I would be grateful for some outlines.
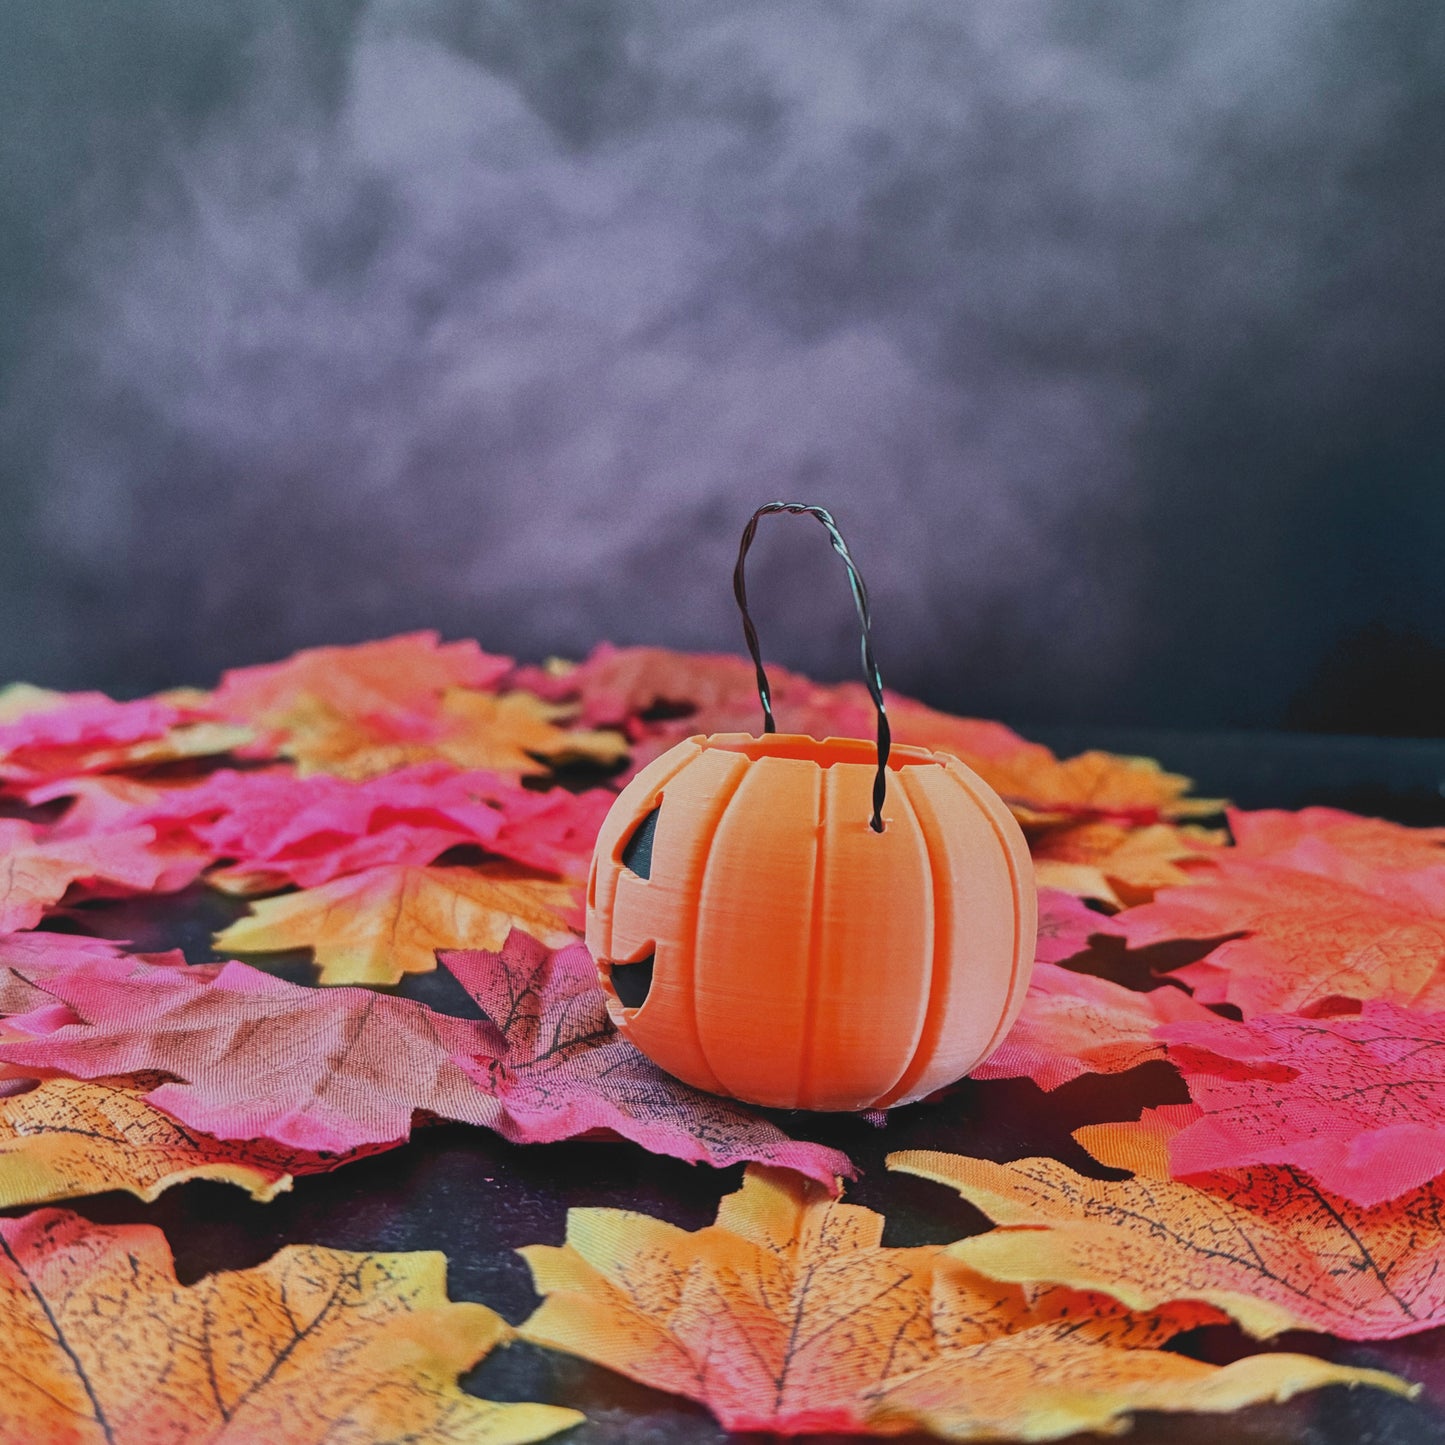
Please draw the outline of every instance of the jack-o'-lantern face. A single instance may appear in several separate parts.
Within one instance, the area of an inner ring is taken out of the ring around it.
[[[960,761],[918,748],[893,748],[881,833],[868,827],[877,753],[869,742],[788,735],[725,734],[688,739],[648,766],[618,796],[598,838],[588,888],[587,935],[616,1023],[658,1064],[695,1086],[771,1106],[843,1110],[884,1106],[919,1098],[964,1075],[1001,1041],[1022,1003],[1034,952],[1036,902],[1028,851],[1018,826],[997,796]]]

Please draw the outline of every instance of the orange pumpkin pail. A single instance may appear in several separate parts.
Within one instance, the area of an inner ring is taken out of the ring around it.
[[[743,535],[734,581],[764,712],[765,733],[698,736],[682,742],[636,774],[612,806],[596,843],[588,886],[586,934],[616,1023],[652,1060],[691,1085],[762,1105],[829,1110],[869,1109],[917,1100],[964,1076],[1001,1042],[1024,1000],[1035,948],[1036,898],[1029,852],[1018,824],[991,787],[951,755],[891,744],[882,687],[872,652],[866,589],[832,517],[822,508],[774,502],[755,513]],[[848,570],[863,631],[864,668],[879,719],[876,741],[776,733],[767,680],[746,599],[742,568],[760,517],[772,511],[812,515],[824,525]]]

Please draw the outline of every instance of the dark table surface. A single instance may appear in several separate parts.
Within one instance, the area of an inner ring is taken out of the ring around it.
[[[172,1189],[151,1206],[118,1192],[64,1204],[94,1221],[151,1223],[165,1230],[183,1283],[215,1270],[253,1267],[290,1242],[356,1250],[443,1250],[452,1298],[480,1300],[517,1323],[537,1304],[518,1246],[562,1241],[569,1206],[634,1208],[692,1229],[712,1221],[720,1198],[740,1184],[741,1169],[718,1171],[649,1155],[626,1143],[513,1146],[480,1129],[448,1125],[420,1129],[408,1146],[295,1182],[294,1190],[264,1205],[225,1185],[196,1181]],[[1046,1094],[1027,1081],[968,1083],[942,1100],[895,1110],[881,1129],[851,1115],[777,1115],[789,1132],[843,1148],[863,1170],[846,1197],[886,1215],[885,1245],[944,1243],[988,1227],[980,1213],[937,1184],[884,1171],[884,1154],[901,1149],[940,1149],[1003,1161],[1050,1153],[1081,1172],[1108,1175],[1070,1137],[1084,1123],[1136,1117],[1141,1107],[1188,1098],[1178,1074],[1161,1062],[1113,1077],[1087,1076]],[[1244,734],[1204,734],[1036,729],[1030,734],[1065,752],[1094,747],[1145,754],[1195,778],[1200,792],[1252,807],[1328,804],[1419,825],[1445,823],[1445,742]],[[1289,1335],[1262,1347],[1223,1327],[1195,1332],[1183,1347],[1218,1362],[1258,1348],[1302,1350],[1342,1362],[1392,1370],[1425,1386],[1415,1402],[1367,1390],[1332,1389],[1226,1417],[1141,1415],[1130,1438],[1143,1445],[1292,1442],[1326,1445],[1434,1445],[1445,1440],[1445,1328],[1394,1342],[1353,1344],[1314,1334]],[[700,1406],[641,1387],[579,1360],[518,1344],[496,1352],[463,1381],[485,1398],[563,1403],[586,1412],[588,1423],[562,1439],[586,1444],[732,1440]],[[211,960],[210,936],[245,907],[200,887],[168,898],[86,905],[74,911],[70,927],[128,941],[143,952],[181,946],[191,963]],[[396,990],[450,1013],[476,1017],[476,1008],[445,971],[410,977]],[[300,983],[315,979],[306,954],[248,960]],[[1149,952],[1150,966],[1176,966],[1203,950],[1175,943]]]

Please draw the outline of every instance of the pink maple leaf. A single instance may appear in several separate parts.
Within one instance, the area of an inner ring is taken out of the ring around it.
[[[1135,992],[1111,981],[1042,962],[1036,963],[1025,1002],[1012,1029],[998,1049],[971,1073],[973,1078],[983,1080],[1028,1077],[1044,1090],[1052,1090],[1086,1073],[1106,1074],[1119,1073],[1166,1056],[1157,1032],[1161,1024],[1179,1020],[1211,1019],[1215,1016],[1180,989],[1167,985],[1145,992]]]
[[[169,861],[154,851],[155,830],[143,826],[96,837],[57,838],[24,820],[0,819],[0,930],[7,931],[31,928],[76,884],[87,884],[93,893],[149,891],[155,889],[166,874]]]
[[[1398,1197],[1445,1172],[1445,1013],[1421,1014],[1380,1001],[1368,1001],[1357,1014],[1318,1018],[1284,1015],[1258,1017],[1242,1023],[1215,1016],[1172,1023],[1155,1031],[1188,1084],[1199,1115],[1168,1142],[1171,1171],[1180,1176],[1259,1164],[1293,1165],[1309,1173],[1326,1189],[1367,1208]]]
[[[439,957],[502,1033],[503,1047],[456,1060],[487,1093],[487,1123],[505,1137],[520,1142],[546,1142],[602,1129],[623,1136],[652,1151],[721,1167],[746,1160],[787,1167],[832,1186],[835,1177],[855,1173],[846,1157],[822,1146],[790,1140],[773,1125],[742,1106],[684,1085],[659,1069],[611,1026],[594,961],[580,942],[554,951],[514,929],[500,952],[474,951],[443,952]]]
[[[845,1156],[823,1146],[796,1142],[749,1108],[699,1094],[665,1075],[618,1036],[595,1026],[606,1011],[590,958],[590,991],[582,987],[581,961],[574,951],[553,976],[541,945],[515,932],[502,955],[464,954],[456,974],[497,1021],[450,1018],[409,1000],[354,987],[311,989],[289,984],[235,961],[213,971],[151,967],[132,959],[96,958],[36,982],[40,990],[71,1012],[40,1008],[10,1021],[10,1028],[31,1035],[0,1043],[0,1064],[88,1079],[114,1074],[160,1072],[172,1077],[145,1097],[189,1126],[222,1139],[265,1138],[300,1149],[340,1153],[364,1144],[399,1143],[407,1138],[416,1111],[495,1129],[513,1139],[558,1139],[604,1127],[658,1152],[723,1166],[741,1159],[788,1165],[834,1187],[836,1175],[853,1173]],[[535,1049],[536,1031],[527,1036],[529,1010],[535,1024],[545,999],[546,1028],[567,1042]]]

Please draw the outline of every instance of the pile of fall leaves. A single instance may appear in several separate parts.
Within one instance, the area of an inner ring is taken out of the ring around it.
[[[677,1084],[611,1029],[580,931],[579,894],[596,832],[619,783],[683,736],[757,728],[754,672],[743,659],[602,646],[583,663],[523,668],[468,643],[415,634],[227,673],[219,687],[128,702],[14,686],[0,695],[0,1201],[1,1440],[526,1441],[579,1424],[573,1409],[478,1400],[456,1380],[491,1350],[521,1336],[704,1403],[728,1428],[1040,1440],[1122,1424],[1137,1410],[1225,1411],[1333,1383],[1410,1392],[1396,1376],[1273,1351],[1214,1366],[1168,1347],[1188,1330],[1229,1320],[1261,1340],[1291,1329],[1382,1340],[1445,1325],[1445,836],[1331,811],[1225,813],[1152,762],[1091,752],[1065,761],[1001,726],[890,699],[895,738],[959,755],[1000,793],[1028,832],[1041,890],[1040,961],[1018,1026],[976,1079],[1030,1079],[1042,1089],[1163,1059],[1180,1074],[1191,1101],[1077,1131],[1101,1178],[1044,1157],[1001,1163],[935,1152],[894,1153],[889,1167],[955,1189],[995,1226],[949,1246],[884,1247],[883,1216],[840,1199],[853,1165],[839,1151],[790,1136],[775,1118]],[[120,1188],[148,1201],[189,1178],[224,1179],[264,1202],[302,1177],[395,1146],[438,1118],[482,1126],[520,1143],[605,1134],[665,1155],[748,1171],[711,1226],[691,1232],[637,1213],[572,1209],[564,1245],[525,1249],[542,1305],[518,1328],[481,1304],[448,1301],[442,1256],[287,1247],[261,1266],[178,1285],[166,1239],[152,1226],[101,1226],[44,1204]],[[227,954],[311,950],[316,986],[293,985],[252,964],[135,953],[84,932],[88,900],[184,890],[198,881],[254,902],[215,942]],[[773,697],[783,727],[821,737],[871,735],[867,692],[777,671]],[[1196,960],[1138,988],[1110,978],[1106,952],[1200,939]],[[441,965],[485,1015],[458,1019],[381,989]]]

